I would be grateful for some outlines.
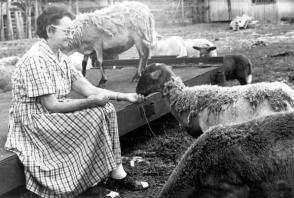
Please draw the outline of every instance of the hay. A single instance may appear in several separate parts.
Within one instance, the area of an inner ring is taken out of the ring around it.
[[[97,11],[90,13],[81,14],[77,16],[72,25],[73,38],[72,45],[74,46],[78,46],[82,43],[83,37],[83,32],[87,27],[91,25],[96,25],[97,29],[112,37],[119,34],[126,29],[137,32],[143,35],[145,40],[153,43],[153,39],[154,21],[153,16],[151,12],[147,6],[141,3],[135,2],[124,2],[122,3],[117,3],[113,5]]]
[[[170,105],[176,112],[180,113],[186,111],[190,111],[190,117],[202,111],[207,108],[210,113],[216,114],[224,110],[223,107],[225,105],[234,105],[238,99],[243,98],[247,100],[252,107],[253,111],[261,103],[267,100],[271,106],[274,111],[278,112],[282,111],[287,110],[288,105],[294,108],[294,91],[289,87],[285,84],[279,82],[267,83],[263,83],[253,84],[246,86],[222,87],[215,85],[203,85],[192,87],[186,87],[183,83],[181,79],[177,77],[172,77],[169,81],[164,84],[164,91],[165,95],[169,95]]]

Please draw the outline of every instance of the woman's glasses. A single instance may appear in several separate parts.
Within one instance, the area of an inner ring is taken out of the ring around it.
[[[69,28],[63,28],[59,26],[53,25],[50,26],[56,29],[58,29],[62,31],[67,35],[71,34],[71,29]]]

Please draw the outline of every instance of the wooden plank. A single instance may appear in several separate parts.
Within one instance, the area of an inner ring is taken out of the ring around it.
[[[25,183],[23,171],[23,167],[20,162],[17,156],[13,153],[7,151],[1,150],[0,159],[0,195],[4,194],[24,184]],[[5,144],[2,141],[1,145]]]
[[[123,101],[119,102],[113,101],[115,107],[117,112],[118,125],[120,136],[121,136],[141,126],[166,114],[170,111],[169,108],[162,99],[161,94],[157,93],[147,97],[147,102],[144,104],[133,104]],[[4,151],[4,145],[6,138],[5,134],[0,137],[0,195],[16,188],[24,184],[23,168],[20,163],[16,155],[10,152]],[[222,70],[222,67],[187,67],[183,68],[173,69],[175,73],[182,78],[186,85],[192,86],[191,85],[212,83],[217,72]],[[135,92],[136,83],[131,83],[131,78],[136,71],[136,67],[127,67],[122,69],[107,69],[106,71],[109,76],[109,81],[106,83],[105,88],[116,91],[127,92]],[[92,69],[87,72],[87,78],[91,83],[96,84],[100,79],[100,73],[99,69]],[[76,93],[72,92],[69,96],[76,98],[81,97]],[[5,112],[8,112],[7,106],[5,110]],[[11,97],[7,94],[7,98]],[[3,129],[0,125],[0,130]]]
[[[181,64],[185,65],[184,64],[192,63],[196,66],[202,65],[213,66],[211,65],[216,64],[218,65],[223,63],[223,57],[214,57],[188,58],[174,58],[166,57],[168,58],[162,57],[157,57],[148,60],[148,64],[155,63],[163,63],[171,65]],[[103,65],[105,68],[115,66],[119,67],[122,66],[128,66],[137,67],[139,63],[139,60],[137,59],[121,59],[119,60],[107,60],[103,61]]]

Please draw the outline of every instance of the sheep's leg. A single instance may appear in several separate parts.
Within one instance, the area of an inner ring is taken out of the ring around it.
[[[86,69],[89,56],[90,55],[84,55],[82,63],[82,73],[84,77],[86,74]]]
[[[102,47],[97,47],[99,48],[95,48],[96,53],[97,57],[97,61],[94,63],[96,64],[98,63],[100,68],[101,76],[101,78],[97,86],[100,87],[101,85],[106,83],[107,82],[107,78],[105,73],[103,65],[102,66],[103,58]]]
[[[146,45],[144,44],[142,40],[136,39],[135,40],[135,45],[137,49],[139,56],[139,63],[138,67],[137,72],[132,79],[132,82],[135,82],[133,81],[138,80],[139,77],[141,77],[143,71],[144,71],[147,64],[150,52],[150,48]]]

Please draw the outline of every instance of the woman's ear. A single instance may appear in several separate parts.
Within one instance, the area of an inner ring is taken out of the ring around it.
[[[55,31],[55,30],[51,25],[47,25],[49,26],[46,26],[46,30],[48,37],[52,37],[51,36]]]

